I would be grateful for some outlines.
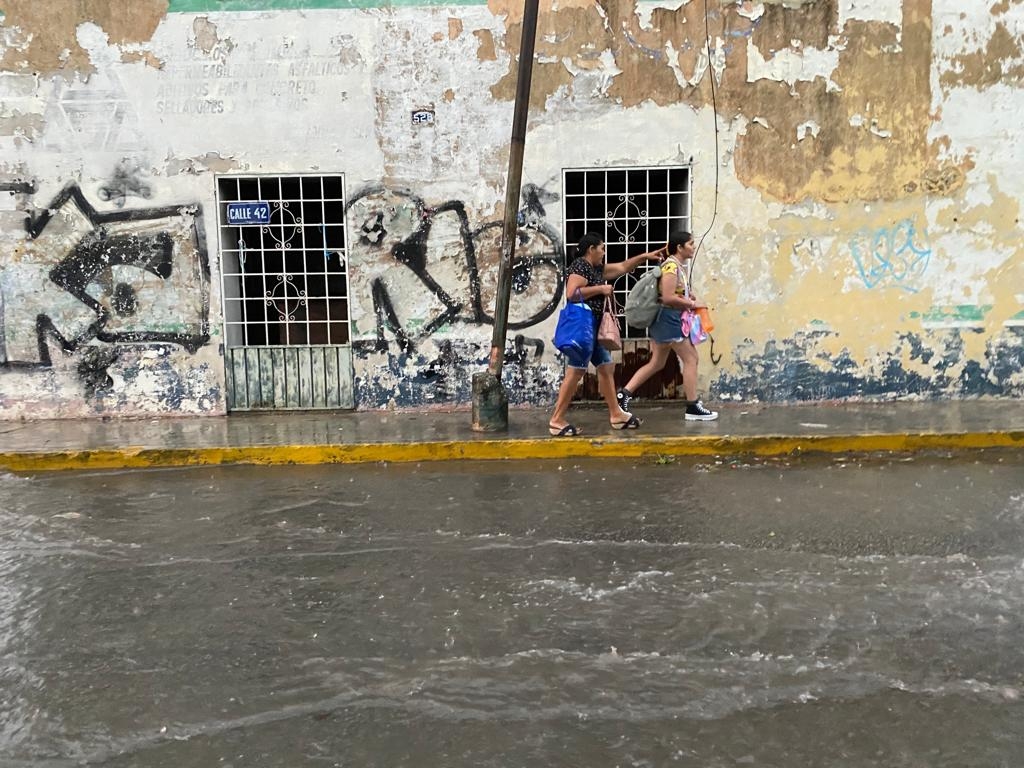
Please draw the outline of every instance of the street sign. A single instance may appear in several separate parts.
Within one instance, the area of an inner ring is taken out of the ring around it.
[[[229,225],[239,226],[256,225],[265,225],[270,223],[270,207],[267,202],[257,201],[241,202],[227,203],[227,220]]]

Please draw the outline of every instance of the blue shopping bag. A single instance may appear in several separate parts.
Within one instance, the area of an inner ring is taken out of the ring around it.
[[[560,312],[553,341],[555,347],[564,354],[573,349],[588,352],[592,351],[594,340],[594,316],[589,306],[583,302],[568,302]]]

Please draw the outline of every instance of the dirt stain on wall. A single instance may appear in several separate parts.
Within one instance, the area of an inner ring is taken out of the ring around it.
[[[149,42],[168,9],[168,0],[134,0],[116,3],[109,0],[6,0],[3,4],[4,19],[3,26],[12,39],[13,46],[6,50],[0,62],[0,71],[32,72],[44,75],[62,74],[69,78],[76,73],[90,75],[94,69],[87,52],[77,43],[77,28],[84,23],[93,23],[102,28],[113,45],[133,46]]]
[[[893,200],[919,193],[926,183],[931,193],[955,191],[966,167],[937,163],[938,147],[928,139],[931,122],[932,0],[903,0],[902,24],[852,20],[838,29],[838,0],[764,4],[762,14],[740,13],[744,6],[726,6],[705,18],[703,3],[688,2],[676,9],[654,8],[644,24],[633,0],[601,0],[596,4],[571,3],[541,14],[530,110],[543,111],[548,99],[563,87],[570,98],[586,96],[573,92],[577,73],[606,66],[610,54],[618,71],[600,96],[627,108],[650,101],[658,105],[685,104],[697,109],[714,104],[722,118],[747,122],[747,128],[738,138],[733,161],[739,181],[778,201],[793,202],[809,199],[831,202]],[[780,78],[756,77],[748,68],[750,57],[769,62],[784,53],[799,62],[829,55],[837,61],[832,73],[802,75],[788,83]],[[1006,72],[988,59],[1018,56],[1019,45],[998,34],[985,52],[963,62],[964,77],[986,79]],[[494,0],[491,9],[510,18],[506,44],[515,54],[521,34],[520,13]],[[514,55],[508,73],[491,90],[496,99],[512,100],[515,92],[516,64]],[[708,67],[707,29],[710,33],[712,67]],[[710,71],[719,73],[712,95]]]
[[[1004,81],[1020,81],[1024,75],[1024,64],[1020,61],[1022,53],[1021,47],[1022,41],[1011,34],[1005,24],[998,23],[985,49],[955,57],[951,60],[949,69],[942,74],[940,83],[944,89],[960,86],[968,86],[980,89],[990,87]]]
[[[41,115],[35,114],[25,114],[18,110],[14,110],[8,114],[0,115],[0,136],[12,136],[22,141],[31,142],[43,132],[43,119]]]
[[[497,57],[495,43],[493,36],[490,30],[482,29],[474,30],[473,34],[479,42],[477,53],[477,58],[482,62],[491,61],[495,61]]]

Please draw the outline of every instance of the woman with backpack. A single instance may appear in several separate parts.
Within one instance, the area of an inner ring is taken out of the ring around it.
[[[661,307],[649,329],[652,344],[650,360],[636,371],[628,383],[617,391],[618,405],[627,412],[635,392],[652,376],[663,369],[671,350],[677,354],[682,369],[684,395],[688,403],[684,416],[686,420],[710,421],[718,418],[718,413],[707,409],[697,397],[698,364],[699,360],[697,349],[682,327],[684,310],[696,310],[708,307],[689,290],[687,272],[695,250],[694,239],[688,231],[671,232],[667,246],[668,255],[662,263],[659,283]]]
[[[593,316],[594,332],[589,348],[566,351],[567,367],[559,391],[554,410],[549,420],[549,434],[556,437],[573,437],[582,433],[579,427],[567,421],[566,417],[573,397],[590,363],[597,369],[599,391],[608,405],[610,423],[613,429],[634,429],[640,426],[640,421],[617,402],[614,378],[614,364],[608,351],[597,342],[596,328],[603,314],[605,297],[612,295],[613,287],[610,281],[631,272],[644,261],[660,261],[664,253],[664,249],[628,258],[620,262],[605,264],[605,244],[602,237],[592,232],[581,237],[576,247],[576,257],[568,269],[565,292],[568,301],[586,302]]]

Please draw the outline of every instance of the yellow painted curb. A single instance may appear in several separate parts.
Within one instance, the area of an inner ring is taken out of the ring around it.
[[[398,463],[461,460],[596,458],[638,458],[664,456],[756,455],[771,456],[817,453],[909,452],[935,450],[956,451],[1024,447],[1024,431],[995,432],[784,436],[702,436],[625,439],[579,438],[507,439],[401,443],[373,443],[330,445],[290,445],[159,449],[136,447],[36,452],[0,452],[0,468],[20,472],[92,469],[175,467],[242,464],[257,465],[296,465],[392,462]]]

